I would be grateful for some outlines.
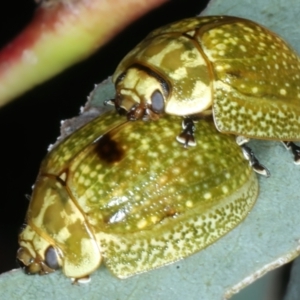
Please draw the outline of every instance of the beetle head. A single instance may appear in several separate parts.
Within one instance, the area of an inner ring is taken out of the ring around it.
[[[40,176],[36,182],[26,217],[27,225],[19,236],[19,242],[20,248],[17,255],[18,259],[25,268],[25,272],[32,274],[46,274],[55,270],[61,266],[63,272],[67,277],[78,278],[82,278],[93,272],[101,263],[101,255],[99,247],[91,230],[82,213],[74,203],[72,195],[67,187],[67,172],[59,177],[47,175]]]
[[[116,97],[114,101],[117,111],[121,112],[126,111],[128,119],[133,120],[144,118],[156,119],[165,111],[165,103],[168,96],[168,85],[154,72],[139,66],[133,66],[124,73],[120,75],[116,81]]]
[[[17,259],[20,265],[24,270],[26,274],[38,274],[42,275],[54,272],[56,269],[60,268],[62,263],[61,259],[60,250],[53,246],[44,239],[37,234],[31,227],[27,225],[20,235],[20,239],[19,242],[21,246],[17,252]]]

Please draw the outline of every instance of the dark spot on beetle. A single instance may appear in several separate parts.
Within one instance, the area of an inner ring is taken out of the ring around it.
[[[164,210],[165,214],[164,218],[173,217],[177,215],[178,213],[178,211],[173,207],[166,207]]]
[[[241,72],[237,70],[229,70],[231,71],[227,71],[226,73],[228,76],[229,77],[232,79],[237,79],[242,77]]]
[[[96,142],[95,151],[97,154],[100,160],[102,160],[108,163],[114,163],[118,162],[122,159],[124,155],[124,151],[117,142],[113,140],[109,134],[105,134]]]

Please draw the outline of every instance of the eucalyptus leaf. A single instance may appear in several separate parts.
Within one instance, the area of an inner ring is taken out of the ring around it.
[[[87,284],[73,285],[60,271],[46,276],[27,276],[20,270],[14,270],[0,276],[0,287],[3,299],[154,299],[219,299],[230,298],[235,293],[269,271],[282,265],[292,260],[300,254],[300,231],[299,220],[300,204],[298,191],[300,175],[300,167],[293,164],[291,155],[279,142],[265,141],[251,141],[250,145],[263,164],[267,166],[272,174],[270,178],[259,177],[260,194],[256,204],[245,220],[237,227],[215,243],[195,255],[165,267],[123,280],[117,279],[103,266],[91,276],[91,282]],[[229,0],[216,0],[211,2],[203,15],[225,14],[249,18],[262,24],[276,32],[286,39],[294,48],[300,52],[300,46],[296,39],[300,21],[296,15],[300,10],[300,3],[294,0],[288,3],[278,0],[269,1]],[[103,106],[103,99],[114,98],[112,85],[109,79],[105,84],[97,87],[84,110],[83,116],[88,116],[92,106]],[[70,124],[76,128],[76,121],[65,124],[65,134],[69,134]],[[104,93],[106,94],[96,105],[96,98]]]

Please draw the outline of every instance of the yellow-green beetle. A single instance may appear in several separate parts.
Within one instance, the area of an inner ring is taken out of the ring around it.
[[[214,242],[240,223],[247,215],[253,206],[258,194],[258,184],[256,176],[242,154],[233,137],[217,132],[212,122],[201,120],[198,124],[199,131],[194,134],[199,141],[198,145],[189,149],[179,147],[173,135],[181,128],[171,115],[154,122],[129,122],[119,117],[116,112],[109,112],[88,123],[55,147],[48,154],[42,164],[33,192],[25,222],[25,226],[19,237],[20,248],[17,257],[28,274],[48,274],[60,268],[67,277],[78,279],[86,277],[97,269],[103,261],[115,276],[123,278],[168,264],[192,254],[200,250]]]
[[[252,138],[285,141],[286,147],[291,148],[294,155],[296,163],[300,163],[300,148],[290,141],[300,141],[300,61],[298,55],[278,36],[264,27],[252,21],[236,17],[226,16],[208,16],[185,19],[160,28],[152,32],[121,61],[113,76],[116,89],[116,95],[113,101],[118,111],[126,111],[128,119],[135,120],[140,118],[156,120],[164,113],[185,117],[182,133],[177,137],[178,141],[186,145],[195,145],[193,119],[213,114],[216,127],[220,132],[243,136],[242,144]],[[257,161],[248,147],[243,147],[245,154],[258,169],[263,168]]]

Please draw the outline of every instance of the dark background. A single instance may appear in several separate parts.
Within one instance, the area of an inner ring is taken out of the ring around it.
[[[0,231],[0,273],[4,272],[16,267],[15,257],[18,246],[17,242],[18,232],[23,220],[29,202],[25,195],[31,195],[31,188],[37,175],[40,163],[47,152],[48,145],[54,142],[59,135],[60,121],[77,115],[80,107],[86,102],[86,97],[93,88],[94,84],[100,82],[113,73],[115,68],[122,57],[152,30],[160,26],[179,19],[197,15],[205,6],[208,1],[190,0],[174,0],[143,17],[129,27],[106,46],[89,59],[71,68],[49,81],[20,97],[13,102],[0,109]],[[16,0],[12,1],[5,1],[0,10],[0,49],[23,29],[31,19],[35,9],[35,4],[33,0]]]

